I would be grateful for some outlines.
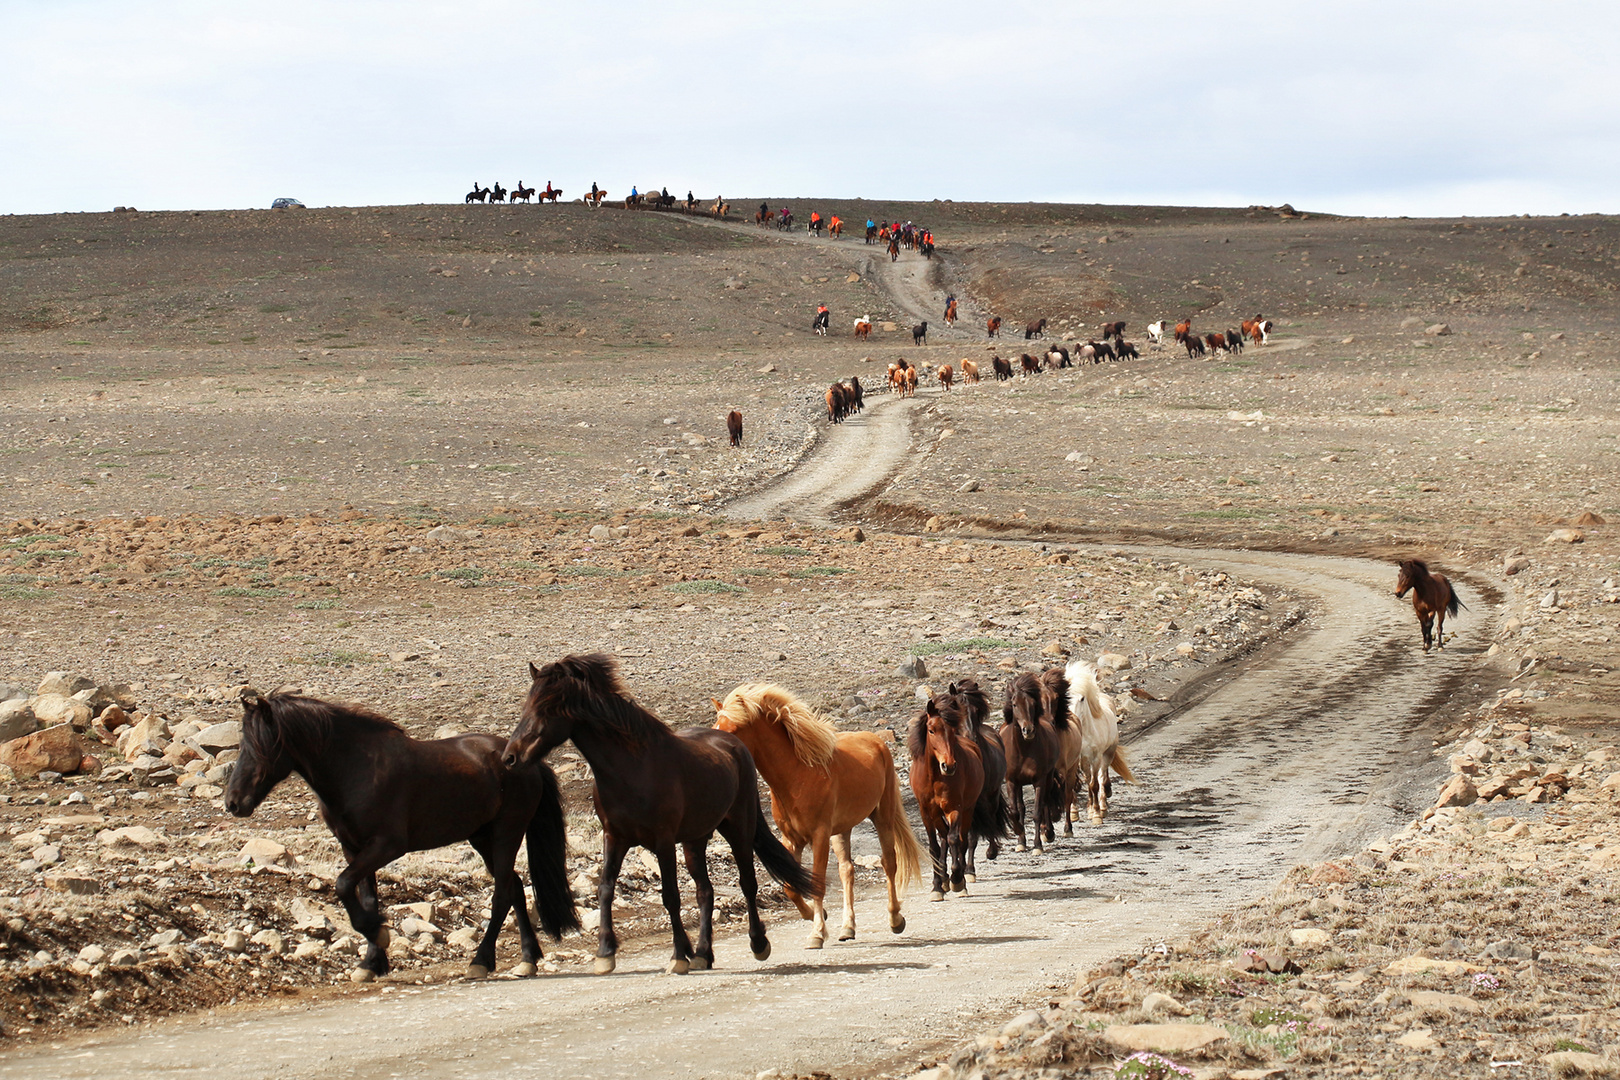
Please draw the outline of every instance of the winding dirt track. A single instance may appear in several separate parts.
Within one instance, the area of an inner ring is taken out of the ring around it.
[[[718,970],[681,977],[662,975],[666,943],[623,951],[614,976],[563,975],[412,989],[293,1011],[265,1008],[224,1018],[197,1017],[6,1058],[0,1077],[207,1077],[211,1080],[317,1077],[748,1077],[769,1066],[855,1077],[880,1072],[972,1031],[976,1019],[1067,988],[1077,971],[1118,951],[1173,937],[1267,888],[1296,863],[1350,849],[1411,813],[1400,786],[1428,762],[1425,717],[1468,682],[1474,659],[1488,643],[1494,612],[1474,589],[1450,650],[1421,655],[1411,612],[1392,599],[1392,568],[1367,561],[1243,552],[1137,549],[1277,585],[1311,599],[1314,612],[1269,652],[1202,682],[1198,698],[1138,734],[1130,749],[1142,786],[1118,789],[1110,823],[1059,843],[1044,856],[1009,854],[989,865],[970,896],[932,904],[913,892],[904,935],[890,936],[874,889],[860,898],[858,940],[804,952],[804,924],[777,920],[771,927],[776,956],[758,965],[737,936],[717,941]],[[796,473],[732,506],[734,516],[822,519],[894,477],[906,457],[909,402],[885,398],[856,422],[835,429]]]

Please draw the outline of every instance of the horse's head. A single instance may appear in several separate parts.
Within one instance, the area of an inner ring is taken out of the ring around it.
[[[1418,571],[1422,564],[1415,560],[1404,560],[1398,564],[1398,575],[1395,594],[1398,599],[1403,598],[1407,591],[1415,586],[1420,575]]]
[[[599,654],[569,656],[538,669],[530,662],[531,686],[522,707],[519,725],[509,740],[503,754],[503,761],[508,768],[542,759],[554,748],[572,737],[576,726],[592,701],[617,695],[617,682],[613,658]]]
[[[1020,739],[1027,742],[1034,739],[1042,706],[1040,682],[1033,676],[1026,673],[1015,677],[1008,685],[1004,707],[1004,723],[1016,725]]]
[[[931,765],[937,768],[941,776],[953,776],[957,769],[955,745],[951,737],[951,724],[941,713],[935,700],[931,698],[925,707],[924,720],[926,731],[926,752]]]
[[[288,753],[272,703],[252,690],[242,696],[243,716],[239,755],[226,786],[224,801],[228,811],[237,818],[250,816],[271,790],[292,772],[295,764]]]

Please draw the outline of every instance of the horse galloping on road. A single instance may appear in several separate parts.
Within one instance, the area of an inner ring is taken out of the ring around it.
[[[1403,598],[1409,589],[1413,594],[1413,607],[1421,627],[1426,654],[1435,643],[1443,650],[1445,646],[1444,623],[1447,615],[1456,616],[1460,607],[1464,607],[1446,575],[1430,572],[1424,560],[1410,559],[1399,562],[1396,598]]]

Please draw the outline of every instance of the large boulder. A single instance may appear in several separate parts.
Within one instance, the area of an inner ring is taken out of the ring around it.
[[[71,724],[60,724],[55,726],[0,744],[0,763],[10,767],[18,779],[32,779],[45,770],[66,774],[77,772],[85,755],[85,750]]]
[[[212,725],[203,729],[185,741],[212,756],[223,750],[237,748],[241,744],[242,730],[240,721],[230,721]]]
[[[56,693],[42,693],[29,700],[35,715],[42,725],[71,724],[75,729],[82,730],[88,727],[94,713],[89,705],[72,697]]]
[[[40,726],[33,709],[26,699],[17,699],[0,703],[0,742],[6,742],[32,733],[38,730]]]
[[[37,695],[57,694],[68,698],[84,690],[95,690],[97,685],[94,680],[80,674],[63,671],[53,671],[47,673],[42,679],[36,690]]]

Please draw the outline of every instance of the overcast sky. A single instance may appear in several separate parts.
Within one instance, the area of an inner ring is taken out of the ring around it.
[[[684,195],[872,197],[1238,205],[1291,203],[1300,209],[1389,215],[1620,212],[1620,5],[1582,2],[1133,2],[725,3],[289,0],[251,5],[179,0],[0,0],[0,213],[263,206],[283,195],[315,206],[458,201],[474,182],[557,184],[571,195],[595,181],[614,193],[657,184]]]

